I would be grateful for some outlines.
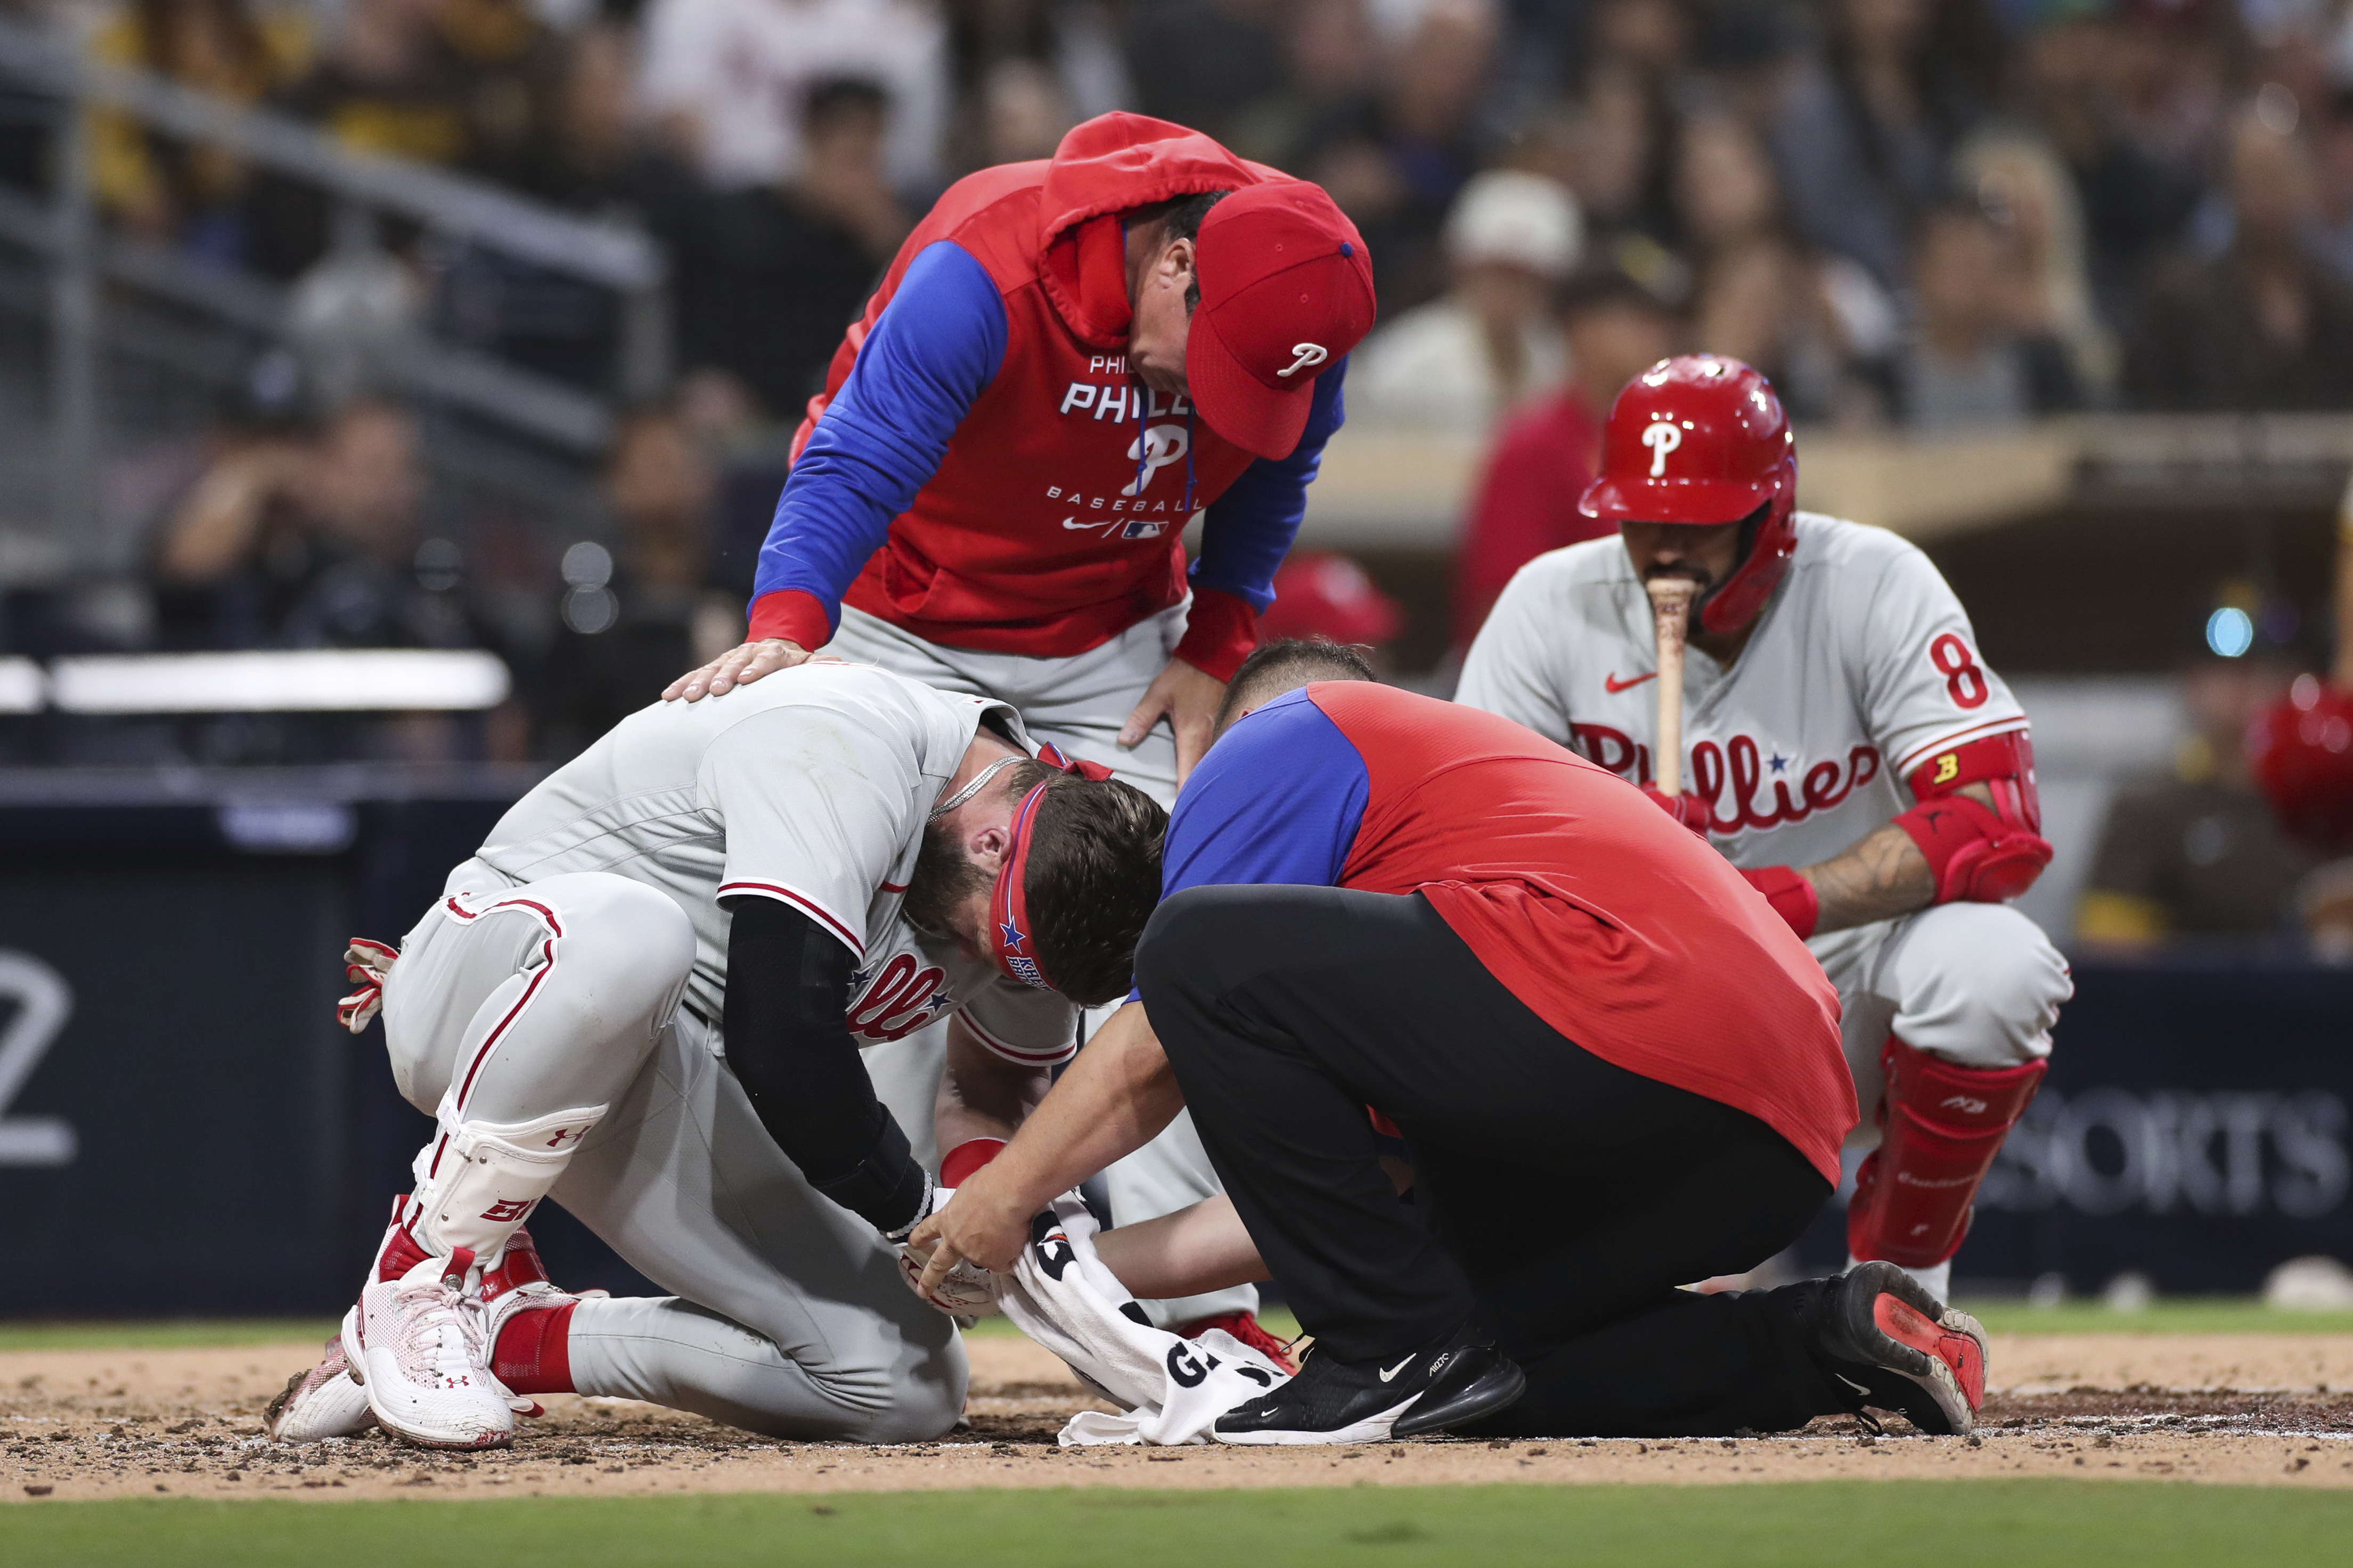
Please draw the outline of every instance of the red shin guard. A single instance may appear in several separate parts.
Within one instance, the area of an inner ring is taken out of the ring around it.
[[[577,1300],[570,1300],[546,1307],[529,1307],[517,1310],[499,1330],[492,1358],[492,1373],[513,1393],[520,1395],[575,1392],[568,1359],[568,1330]]]
[[[2023,1112],[2048,1068],[2042,1060],[1998,1070],[1962,1067],[1916,1050],[1892,1035],[1882,1055],[1887,1082],[1882,1105],[1883,1138],[1880,1147],[1863,1161],[1848,1214],[1849,1247],[1853,1258],[1925,1268],[1946,1261],[1957,1251],[1966,1233],[1974,1195],[2009,1131]]]

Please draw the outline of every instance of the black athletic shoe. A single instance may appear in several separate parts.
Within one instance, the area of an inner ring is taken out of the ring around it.
[[[1303,1445],[1371,1442],[1443,1431],[1500,1410],[1520,1397],[1526,1377],[1484,1331],[1468,1322],[1434,1348],[1407,1353],[1390,1363],[1345,1363],[1312,1346],[1301,1373],[1288,1383],[1232,1409],[1216,1422],[1212,1435],[1220,1442],[1237,1445]]]
[[[1971,1431],[1983,1399],[1989,1347],[1984,1329],[1971,1315],[1947,1307],[1902,1268],[1886,1262],[1866,1262],[1829,1282],[1815,1325],[1814,1348],[1829,1374],[1857,1413],[1866,1406],[1900,1413],[1925,1434],[1962,1436]]]

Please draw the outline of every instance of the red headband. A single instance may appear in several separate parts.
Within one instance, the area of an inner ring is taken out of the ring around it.
[[[1014,809],[1009,826],[1009,837],[990,902],[996,957],[1000,968],[1009,976],[1037,989],[1054,989],[1036,956],[1026,904],[1026,868],[1030,846],[1029,830],[1050,784],[1043,782],[1028,791]],[[1108,780],[1113,771],[1102,763],[1072,761],[1050,742],[1041,746],[1036,760],[1088,781]]]

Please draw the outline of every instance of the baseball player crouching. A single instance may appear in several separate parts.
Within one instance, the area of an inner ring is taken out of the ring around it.
[[[1808,942],[1839,990],[1846,1057],[1866,1115],[1855,1140],[1870,1145],[1847,1215],[1852,1258],[1904,1266],[1941,1299],[1982,1177],[2043,1076],[2058,1007],[2073,994],[2065,963],[2033,922],[2003,901],[2025,890],[2052,856],[2040,826],[2027,715],[1982,661],[1962,607],[1925,554],[1892,533],[1795,510],[1795,442],[1771,386],[1746,364],[1710,355],[1667,359],[1622,389],[1605,430],[1604,471],[1581,501],[1587,515],[1617,522],[1620,533],[1542,555],[1516,574],[1469,651],[1457,700],[1513,719],[1647,787],[1662,771],[1654,753],[1662,711],[1651,582],[1682,577],[1698,589],[1680,700],[1683,792],[1652,798],[1721,849]]]
[[[516,804],[399,948],[353,944],[364,985],[344,1010],[355,1031],[380,1005],[397,1084],[438,1122],[337,1342],[272,1407],[272,1435],[300,1441],[378,1425],[411,1443],[461,1449],[503,1445],[536,1393],[579,1392],[643,1399],[780,1436],[888,1441],[936,1437],[960,1416],[967,1373],[955,1324],[906,1290],[895,1244],[934,1207],[940,1191],[870,1085],[860,1047],[948,1019],[948,1079],[936,1114],[942,1148],[1008,1139],[1074,1047],[1076,1006],[1124,993],[1135,943],[1157,894],[1164,812],[1140,792],[1032,745],[1014,710],[869,667],[817,662],[705,702],[655,705],[630,717]],[[670,1296],[583,1300],[547,1284],[519,1226],[550,1194]]]

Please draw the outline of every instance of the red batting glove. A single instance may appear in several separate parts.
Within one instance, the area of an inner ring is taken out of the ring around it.
[[[1820,912],[1818,895],[1808,879],[1788,865],[1745,868],[1739,873],[1767,900],[1775,910],[1801,940],[1814,933]]]
[[[1708,802],[1688,793],[1668,796],[1651,785],[1642,785],[1642,794],[1680,824],[1704,838],[1707,834],[1712,816],[1712,809]]]

